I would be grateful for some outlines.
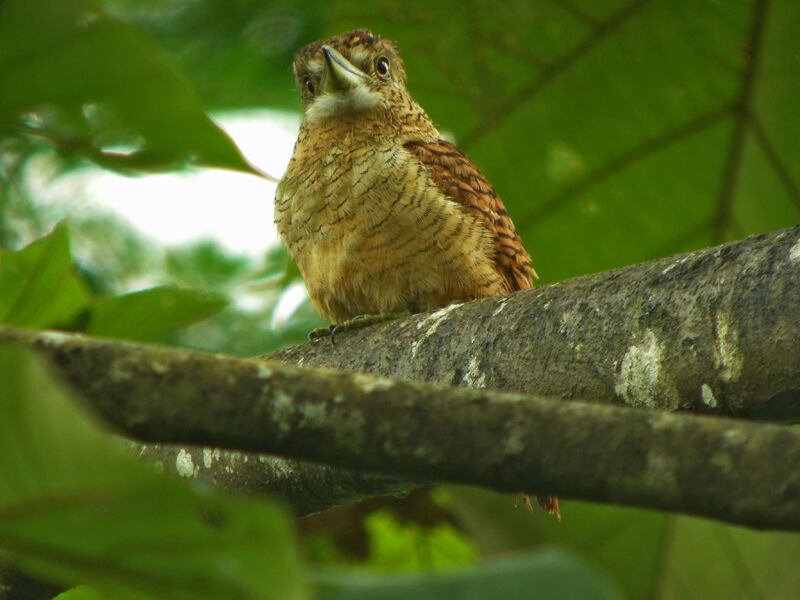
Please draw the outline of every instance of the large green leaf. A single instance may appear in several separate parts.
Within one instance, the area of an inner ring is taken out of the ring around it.
[[[172,286],[159,286],[101,300],[92,308],[87,332],[102,336],[142,341],[155,340],[170,332],[183,328],[214,315],[228,305],[228,299],[222,294],[180,288]]]
[[[621,587],[629,600],[703,598],[792,598],[800,596],[800,575],[793,564],[800,546],[800,535],[771,532],[759,532],[702,519],[675,516],[651,511],[577,502],[562,501],[563,520],[559,522],[540,511],[533,514],[511,509],[509,496],[463,488],[453,489],[454,512],[486,556],[490,556],[555,544],[577,553]]]
[[[3,134],[16,133],[48,138],[63,152],[82,154],[110,168],[133,170],[161,170],[175,167],[187,162],[254,172],[228,137],[207,117],[190,88],[157,54],[152,44],[134,29],[119,23],[107,15],[102,4],[96,0],[6,0],[0,4],[0,126]]]
[[[800,552],[800,535],[772,532],[766,533],[695,518],[682,517],[674,519],[669,543],[663,546],[661,587],[663,599],[682,599],[687,597],[687,590],[691,590],[691,597],[713,600],[725,600],[731,598],[796,598],[800,596],[800,578],[796,558]]]
[[[594,566],[613,578],[624,590],[629,600],[652,598],[660,567],[659,561],[662,547],[668,535],[669,516],[650,511],[606,507],[598,505],[562,501],[562,521],[558,521],[540,510],[530,514],[524,510],[514,510],[510,496],[464,488],[453,489],[453,505],[456,515],[473,537],[483,553],[488,556],[499,555],[514,550],[527,550],[545,544],[555,544],[577,552]]]
[[[550,551],[531,555],[524,555],[484,565],[469,571],[449,574],[405,577],[381,577],[362,574],[318,574],[316,578],[320,600],[343,600],[347,599],[372,600],[403,600],[411,598],[422,600],[480,600],[490,598],[525,598],[547,600],[573,599],[590,600],[609,600],[622,598],[618,590],[606,579],[573,555],[562,552]]]
[[[209,241],[205,241],[175,249],[168,249],[165,259],[167,274],[172,280],[181,284],[201,289],[208,289],[222,291],[233,290],[235,286],[244,282],[253,277],[252,272],[253,268],[251,261],[243,257],[230,255],[216,243]]]
[[[67,326],[74,328],[78,321],[88,324],[85,330],[97,335],[142,341],[161,339],[167,334],[184,328],[215,315],[229,304],[228,298],[221,293],[169,286],[160,286],[107,298],[92,302],[82,278],[77,274],[70,251],[68,227],[60,225],[51,233],[17,252],[0,252],[0,322],[20,326],[37,328]]]
[[[116,599],[142,599],[297,598],[304,597],[287,514],[270,503],[216,495],[148,468],[126,453],[116,439],[101,431],[30,354],[4,345],[0,353],[0,549],[25,571],[68,585],[87,583]]]
[[[300,110],[299,96],[295,92],[290,66],[295,52],[305,41],[321,37],[331,9],[336,3],[317,0],[299,0],[272,2],[260,0],[196,0],[180,3],[178,9],[172,0],[110,0],[110,10],[119,18],[145,29],[159,40],[175,61],[190,77],[204,101],[217,109],[248,108],[255,106]]]
[[[338,2],[329,33],[365,26],[398,40],[406,58],[410,88],[441,128],[454,132],[457,142],[473,156],[503,197],[545,282],[590,272],[795,224],[800,218],[800,131],[795,112],[800,105],[799,4],[792,0],[724,2],[672,2],[668,0],[643,0],[584,2],[426,3],[412,0],[397,12],[378,2],[366,11],[361,3]]]
[[[108,597],[104,594],[88,586],[78,586],[56,596],[53,600],[108,600]]]
[[[0,322],[27,327],[39,327],[54,326],[65,323],[87,303],[88,295],[82,282],[75,272],[69,248],[69,232],[63,224],[49,234],[17,252],[0,252]]]

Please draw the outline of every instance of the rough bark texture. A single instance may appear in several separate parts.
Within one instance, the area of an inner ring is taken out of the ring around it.
[[[327,339],[276,352],[264,357],[304,366],[322,366],[453,386],[467,386],[567,398],[577,398],[623,403],[636,407],[659,408],[793,422],[800,420],[800,226],[734,243],[582,277],[509,295],[452,307],[339,335],[334,348]]]
[[[783,426],[644,410],[578,401],[566,402],[516,394],[450,388],[362,375],[296,368],[257,360],[243,360],[182,350],[98,340],[83,336],[0,328],[0,338],[43,348],[101,413],[121,429],[144,440],[225,447],[313,460],[358,471],[388,473],[414,481],[468,483],[509,491],[524,489],[578,498],[685,512],[763,528],[800,529],[800,431]]]
[[[402,481],[458,481],[509,490],[530,489],[583,498],[683,511],[764,527],[798,528],[798,432],[781,428],[573,403],[566,404],[465,390],[453,391],[366,377],[307,371],[256,360],[243,361],[180,350],[97,340],[81,336],[0,328],[0,338],[44,349],[64,370],[68,378],[110,419],[129,432],[148,439],[258,450],[341,465],[345,470],[243,452],[157,445],[142,447],[141,454],[184,476],[201,478],[230,489],[283,496],[300,515],[369,495],[401,491],[416,484]],[[800,412],[800,226],[741,242],[422,315],[341,335],[335,347],[326,340],[271,355],[305,365],[321,364],[455,385],[546,393],[559,397],[625,402],[633,406],[674,408],[796,422]],[[360,474],[356,471],[391,473],[398,478]]]
[[[303,516],[367,497],[391,494],[403,494],[419,485],[404,479],[358,472],[263,454],[194,446],[179,446],[167,444],[139,444],[131,442],[131,447],[137,455],[160,468],[186,478],[192,478],[228,491],[257,495],[267,495],[284,501],[297,516]]]

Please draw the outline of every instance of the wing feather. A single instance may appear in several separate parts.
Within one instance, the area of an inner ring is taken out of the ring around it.
[[[428,142],[414,140],[405,143],[404,147],[415,155],[422,164],[429,169],[439,189],[450,199],[461,204],[469,211],[474,213],[493,238],[495,247],[495,267],[503,276],[507,282],[511,291],[532,288],[532,277],[537,277],[528,253],[524,247],[501,200],[486,178],[467,156],[453,144],[443,140]]]

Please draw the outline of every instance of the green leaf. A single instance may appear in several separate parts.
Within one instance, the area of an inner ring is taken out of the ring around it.
[[[337,2],[325,32],[331,35],[363,26],[397,41],[405,59],[409,89],[441,129],[453,133],[456,143],[473,158],[503,199],[545,283],[794,225],[800,220],[800,66],[796,33],[800,23],[800,3],[790,1],[674,2],[663,0],[603,0],[591,2],[532,2],[513,0],[496,5],[410,0],[399,14],[376,2],[368,8],[353,0]]]
[[[12,562],[33,575],[67,585],[84,583],[116,600],[155,598],[166,600],[304,598],[288,516],[271,503],[221,496],[153,470],[126,453],[118,440],[101,431],[29,352],[3,345],[0,350],[0,479],[0,548]]]
[[[562,521],[558,522],[540,511],[530,515],[524,511],[509,509],[510,499],[505,495],[458,487],[452,491],[455,515],[473,537],[482,554],[491,556],[528,550],[546,545],[555,545],[575,552],[621,587],[629,600],[703,598],[715,599],[740,598],[800,598],[800,574],[794,566],[800,547],[800,535],[774,532],[760,532],[703,519],[677,516],[645,510],[562,500]]]
[[[78,586],[60,594],[52,600],[111,600],[108,596],[88,586]]]
[[[800,535],[775,532],[761,532],[696,518],[681,517],[674,519],[670,544],[664,548],[662,575],[660,584],[664,598],[686,598],[686,590],[690,589],[693,597],[708,599],[749,598],[800,598],[800,574],[796,567],[796,558],[800,552]]]
[[[113,169],[153,171],[173,168],[189,161],[199,164],[254,172],[233,143],[207,116],[189,86],[158,55],[152,44],[137,31],[110,18],[97,0],[7,0],[0,5],[0,128],[50,139],[64,152],[83,154],[102,165]]]
[[[449,600],[456,598],[463,600],[494,598],[538,598],[550,600],[574,599],[591,600],[622,599],[620,593],[606,579],[573,555],[559,551],[549,551],[530,555],[524,555],[488,564],[469,571],[451,574],[409,577],[380,577],[361,574],[344,574],[322,573],[315,576],[320,600],[343,600],[353,598],[361,600],[396,600],[412,598],[422,600]]]
[[[380,572],[405,573],[424,571],[440,572],[466,568],[475,565],[478,560],[478,553],[474,543],[462,532],[447,522],[438,523],[434,526],[421,526],[414,522],[400,522],[390,511],[384,510],[370,514],[363,522],[369,541],[369,556],[365,565]]]
[[[323,25],[335,3],[312,0],[293,0],[289,2],[265,2],[261,0],[238,0],[234,2],[203,0],[182,3],[177,11],[169,1],[113,0],[109,3],[110,10],[120,19],[143,28],[158,39],[168,51],[171,57],[191,79],[204,101],[217,108],[244,108],[265,106],[282,109],[301,110],[300,96],[295,92],[291,64],[296,50],[307,41],[318,39],[324,35]]]
[[[64,225],[56,227],[53,232],[17,252],[0,252],[0,321],[10,324],[27,327],[41,327],[54,326],[65,322],[85,306],[88,300],[88,295],[81,280],[74,271],[69,246],[69,233]]]
[[[579,502],[561,501],[562,521],[558,520],[537,509],[532,514],[520,509],[515,510],[510,496],[469,488],[452,488],[452,505],[456,516],[475,541],[484,556],[502,555],[512,551],[528,551],[534,548],[556,545],[577,553],[594,567],[613,579],[625,592],[625,597],[631,600],[643,600],[652,598],[656,591],[664,544],[668,545],[670,516],[653,511],[613,507]]]
[[[166,267],[168,276],[174,281],[190,286],[207,289],[222,290],[230,289],[245,279],[248,272],[252,270],[251,261],[247,258],[228,254],[215,242],[205,241],[174,249],[169,249],[166,254]]]
[[[100,301],[92,308],[87,332],[101,336],[142,341],[155,340],[168,333],[203,320],[217,313],[228,305],[228,298],[217,293],[185,289],[172,286],[159,286],[144,290],[111,297]]]

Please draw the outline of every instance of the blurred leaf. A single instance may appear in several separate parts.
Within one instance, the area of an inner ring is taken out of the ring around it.
[[[68,228],[61,224],[51,233],[17,252],[0,252],[0,322],[32,328],[58,327],[82,328],[88,317],[87,332],[98,335],[143,341],[159,339],[165,335],[211,317],[229,304],[227,297],[215,292],[179,288],[175,286],[161,286],[102,299],[90,306],[90,298],[83,281],[76,271],[70,251]]]
[[[26,327],[41,327],[54,326],[65,322],[87,304],[88,297],[83,284],[74,271],[69,246],[69,234],[67,228],[61,224],[50,234],[16,252],[0,252],[0,322]]]
[[[69,215],[72,254],[79,272],[94,297],[109,296],[121,290],[131,290],[131,282],[152,280],[163,264],[163,250],[155,245],[121,218],[110,213],[86,211]]]
[[[623,589],[628,600],[643,600],[652,598],[656,592],[664,545],[668,545],[670,516],[652,511],[614,507],[561,500],[562,521],[558,521],[542,511],[531,513],[514,507],[510,496],[469,488],[452,488],[452,506],[457,519],[473,537],[483,555],[488,556],[502,555],[508,552],[528,550],[546,545],[557,545],[578,553],[593,566],[610,577]]]
[[[342,574],[322,573],[315,576],[321,600],[341,600],[355,598],[362,600],[396,600],[412,598],[422,600],[464,600],[494,598],[526,598],[548,600],[565,600],[622,599],[621,595],[606,579],[573,555],[558,551],[549,551],[495,562],[461,573],[427,576],[399,577],[379,577],[360,574]]]
[[[262,271],[266,277],[277,275],[282,278],[281,284],[281,288],[284,289],[293,283],[299,281],[303,280],[298,268],[289,256],[288,251],[282,244],[277,244],[269,249],[264,257]]]
[[[760,532],[695,518],[681,517],[674,519],[670,546],[663,557],[661,584],[661,598],[679,600],[689,596],[709,600],[737,598],[758,600],[766,598],[800,598],[800,573],[796,567],[800,544],[800,535],[774,532]]]
[[[28,139],[7,137],[0,127],[0,250],[15,250],[32,240],[43,236],[52,226],[43,229],[40,217],[42,210],[32,199],[25,184],[25,166],[38,150],[38,145]]]
[[[0,547],[14,563],[30,573],[68,585],[84,582],[116,599],[304,598],[287,514],[266,502],[230,498],[208,492],[148,468],[126,453],[117,440],[100,431],[28,352],[3,345],[0,351],[0,480]]]
[[[369,538],[369,557],[364,566],[383,572],[406,573],[425,571],[447,571],[474,566],[478,560],[477,550],[473,542],[449,523],[443,522],[431,527],[424,527],[412,522],[400,523],[392,513],[386,510],[373,513],[363,522]]]
[[[110,600],[109,596],[98,591],[88,586],[78,586],[56,596],[53,600]]]
[[[288,251],[287,253],[287,260],[285,264],[284,278],[287,286],[292,282],[298,280],[302,280],[302,275],[296,262],[288,257]]]
[[[332,3],[315,0],[281,0],[266,2],[262,0],[193,0],[189,2],[168,0],[110,0],[109,5],[113,14],[126,22],[139,26],[158,39],[193,82],[204,101],[216,108],[224,109],[263,106],[281,109],[301,110],[301,101],[295,91],[291,65],[295,51],[306,41],[320,38]]]
[[[256,356],[265,354],[275,349],[307,342],[309,332],[316,327],[323,327],[327,324],[320,318],[306,300],[285,324],[277,329],[272,326],[272,314],[275,309],[278,298],[276,294],[264,311],[250,312],[233,307],[191,327],[166,337],[167,343],[240,356]],[[270,294],[269,290],[264,290],[263,294]]]
[[[101,336],[144,341],[155,340],[169,332],[177,330],[206,319],[228,306],[228,299],[221,294],[180,288],[172,286],[159,286],[140,291],[114,296],[100,301],[92,308],[87,332]]]
[[[532,514],[509,508],[509,497],[475,489],[457,488],[453,490],[454,512],[484,554],[490,556],[555,544],[575,552],[621,587],[629,600],[658,598],[663,600],[693,598],[792,598],[800,596],[800,576],[794,566],[796,554],[800,549],[800,535],[771,532],[759,532],[707,520],[677,516],[644,510],[562,500],[562,522],[557,521],[540,512]]]
[[[308,340],[308,333],[312,330],[318,327],[324,327],[328,325],[316,312],[311,305],[310,301],[306,298],[295,311],[286,323],[277,328],[274,332],[274,336],[272,343],[276,349],[282,347],[289,345],[306,343]]]
[[[110,18],[104,11],[103,4],[95,0],[6,0],[0,6],[0,127],[7,133],[12,132],[50,139],[64,152],[84,154],[101,165],[112,169],[154,171],[174,168],[190,160],[198,164],[254,172],[233,143],[205,114],[188,85],[158,57],[151,43],[134,30]]]
[[[215,242],[206,241],[175,249],[168,250],[166,260],[167,275],[177,282],[194,287],[200,287],[219,290],[229,289],[234,284],[238,282],[239,278],[251,268],[249,259],[228,254]]]

